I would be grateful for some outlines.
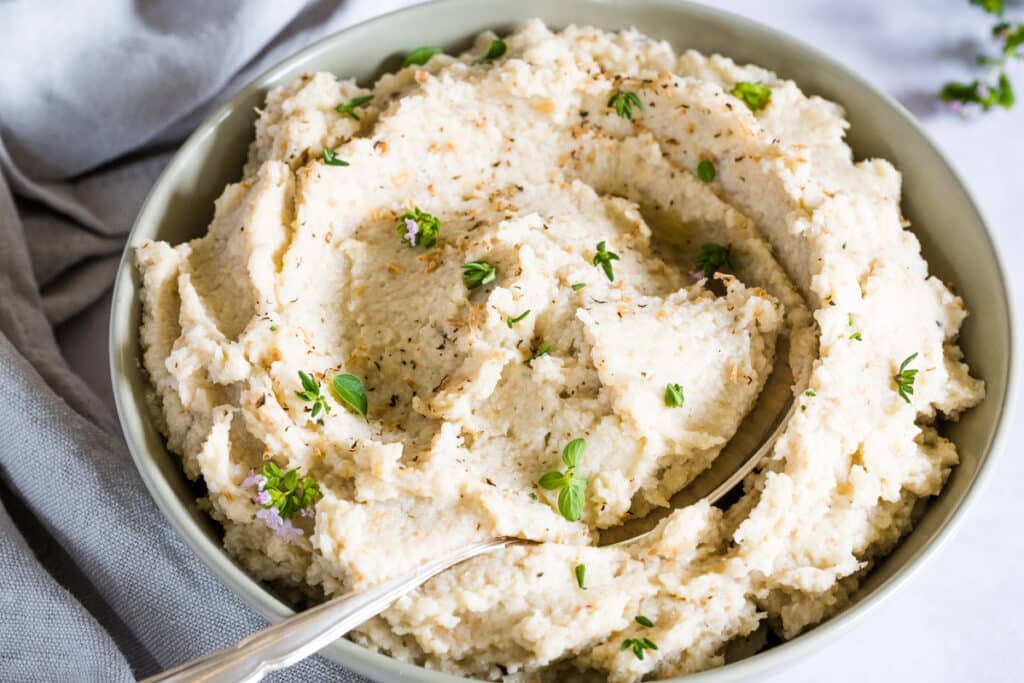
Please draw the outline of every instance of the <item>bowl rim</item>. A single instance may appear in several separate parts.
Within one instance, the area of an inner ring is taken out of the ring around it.
[[[837,60],[783,31],[735,13],[688,0],[646,0],[636,9],[663,8],[727,21],[741,31],[756,31],[775,41],[786,43],[829,65],[846,79],[873,93],[918,134],[927,150],[939,160],[962,190],[966,201],[982,228],[996,269],[1007,320],[1007,355],[1006,388],[987,451],[981,453],[978,468],[948,516],[921,547],[878,586],[839,613],[798,636],[752,656],[714,669],[665,680],[721,683],[743,680],[777,670],[791,662],[818,650],[862,622],[900,588],[909,582],[958,532],[969,510],[991,479],[995,461],[1005,449],[1010,418],[1016,414],[1020,349],[1020,320],[1007,275],[1008,270],[984,215],[955,166],[922,126],[898,101]],[[132,428],[132,410],[137,416],[146,414],[145,399],[135,394],[124,377],[125,359],[117,347],[119,331],[131,317],[129,307],[137,305],[137,296],[126,292],[132,283],[132,255],[137,235],[148,218],[158,188],[172,181],[192,154],[248,96],[263,90],[283,72],[327,49],[353,32],[391,21],[396,15],[420,12],[428,14],[442,6],[487,4],[487,0],[429,0],[376,15],[323,37],[263,71],[223,103],[184,140],[149,191],[127,236],[112,292],[112,307],[108,332],[108,354],[114,398],[119,424],[133,461],[161,513],[224,586],[272,623],[295,612],[234,563],[221,545],[215,545],[191,525],[185,504],[179,499],[151,459],[146,445]],[[372,651],[342,638],[323,649],[319,653],[346,669],[378,681],[382,676],[426,683],[452,683],[467,679],[427,669]],[[590,0],[599,4],[626,4]]]

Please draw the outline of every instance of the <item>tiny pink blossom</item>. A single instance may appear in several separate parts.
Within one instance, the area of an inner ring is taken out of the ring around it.
[[[255,499],[258,504],[262,505],[266,505],[270,503],[272,499],[269,492],[261,490],[257,495]]]
[[[958,101],[952,101],[945,103],[948,110],[954,113],[960,113],[963,109],[963,103]]]
[[[280,511],[275,507],[270,508],[264,508],[256,512],[256,517],[263,520],[269,526],[276,531],[281,529],[285,522],[280,515]]]
[[[416,237],[419,232],[419,228],[417,222],[410,218],[406,218],[405,223],[407,231],[403,238],[409,241],[411,246],[415,246],[416,242]]]
[[[315,517],[315,511],[313,507],[308,507],[302,509],[299,514],[304,517],[311,518]]]
[[[290,520],[284,520],[280,527],[276,528],[276,534],[287,542],[300,538],[304,535],[302,529],[294,526]]]
[[[696,283],[703,279],[706,277],[703,272],[699,271],[688,271],[688,277],[691,283]]]

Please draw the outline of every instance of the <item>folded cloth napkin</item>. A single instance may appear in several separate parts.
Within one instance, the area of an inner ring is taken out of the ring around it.
[[[146,676],[228,645],[265,626],[265,622],[218,582],[162,517],[136,473],[111,412],[63,360],[52,328],[108,294],[124,238],[146,193],[178,142],[213,108],[264,69],[317,38],[372,15],[411,3],[327,0],[187,0],[42,3],[0,1],[0,324],[0,681],[124,681]],[[363,680],[319,657],[274,676],[280,680]]]

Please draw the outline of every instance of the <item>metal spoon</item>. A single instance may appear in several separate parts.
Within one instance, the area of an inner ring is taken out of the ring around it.
[[[518,539],[502,538],[467,545],[440,559],[431,562],[411,572],[368,589],[339,596],[310,609],[297,613],[246,638],[233,647],[221,650],[146,679],[141,683],[164,682],[240,683],[261,680],[268,672],[289,666],[313,654],[365,621],[383,611],[395,600],[409,593],[435,575],[467,559],[511,545],[532,543]]]
[[[534,544],[526,539],[499,538],[468,545],[408,573],[368,589],[339,596],[310,609],[300,612],[246,638],[236,645],[146,679],[142,683],[168,682],[237,683],[261,680],[268,672],[289,666],[311,655],[377,614],[436,575],[465,560],[509,546]],[[714,504],[728,494],[769,452],[795,411],[786,363],[777,363],[754,409],[744,420],[733,439],[709,468],[672,499],[673,508],[684,506],[703,498]],[[601,536],[602,545],[625,545],[645,536],[670,510],[663,509]],[[751,452],[743,447],[754,440],[760,440],[760,446]]]

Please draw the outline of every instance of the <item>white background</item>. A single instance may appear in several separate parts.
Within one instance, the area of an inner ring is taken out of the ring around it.
[[[1017,421],[988,486],[970,512],[958,535],[903,589],[835,643],[770,679],[795,683],[886,681],[1024,681],[1024,625],[1020,616],[1024,601],[1024,537],[1017,519],[1024,514],[1024,502],[1017,482],[1024,481],[1024,466],[1016,452],[1024,432]],[[989,45],[990,18],[964,0],[723,0],[709,3],[779,28],[829,53],[899,99],[920,119],[963,177],[984,212],[1018,291],[1021,278],[1017,268],[1024,250],[1020,217],[1024,210],[1024,68],[1016,68],[1020,103],[1010,113],[1001,110],[968,119],[943,112],[933,96],[942,82],[975,73],[974,56]],[[65,325],[60,331],[61,343],[73,366],[111,403],[106,356],[107,300]],[[371,2],[351,13],[361,17],[373,14]],[[1024,20],[1024,5],[1009,10]],[[388,8],[411,3],[387,2]]]

